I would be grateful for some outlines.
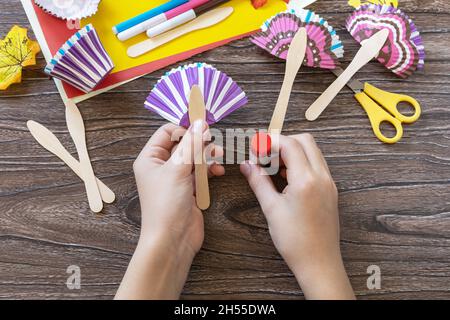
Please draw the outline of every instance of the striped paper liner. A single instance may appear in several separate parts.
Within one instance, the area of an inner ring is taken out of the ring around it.
[[[194,63],[173,69],[159,80],[150,93],[145,103],[145,108],[158,114],[167,120],[177,125],[189,127],[189,121],[188,110],[189,98],[192,86],[199,85],[204,97],[207,113],[207,121],[210,125],[218,122],[236,110],[244,106],[247,102],[247,98],[244,91],[227,75],[210,65],[203,63]]]
[[[45,68],[45,72],[53,77],[57,78],[70,84],[86,93],[90,92],[114,69],[114,64],[105,50],[95,30],[92,25],[88,25],[74,34],[58,51]]]
[[[390,70],[400,77],[405,78],[409,77],[417,69],[423,69],[425,61],[425,51],[422,39],[415,25],[409,17],[399,9],[391,6],[373,5],[363,5],[359,9],[355,10],[347,20],[346,27],[353,37],[359,42],[366,40],[381,29],[388,29],[390,34],[388,40],[378,56],[379,61]]]
[[[309,10],[297,9],[291,8],[286,11],[278,14],[266,21],[261,28],[261,31],[252,36],[251,40],[253,43],[274,55],[282,59],[286,59],[290,45],[297,31],[302,27],[306,28],[308,39],[304,65],[311,67],[330,69],[336,68],[339,64],[338,58],[342,57],[344,53],[343,45],[335,31],[323,18]]]
[[[304,8],[299,7],[299,2],[293,1],[288,2],[288,12],[292,13],[298,16],[304,23],[310,23],[308,22],[317,23],[327,28],[333,40],[331,47],[331,51],[335,54],[337,58],[343,58],[344,54],[344,47],[342,42],[333,27],[323,18],[321,16],[310,10],[302,9]]]

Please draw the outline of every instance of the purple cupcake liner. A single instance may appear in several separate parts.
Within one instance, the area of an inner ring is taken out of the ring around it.
[[[101,43],[97,33],[91,24],[84,27],[84,28],[77,32],[61,47],[45,69],[45,72],[51,76],[64,81],[82,91],[88,93],[94,90],[98,85],[114,68],[114,64]]]
[[[207,114],[206,121],[211,125],[221,120],[236,110],[244,106],[247,102],[247,98],[244,91],[229,77],[225,74],[211,66],[203,63],[195,63],[174,69],[169,72],[159,80],[145,101],[145,107],[149,110],[153,111],[174,124],[186,127],[190,126],[188,112],[189,97],[192,86],[198,85],[202,91],[204,97]]]

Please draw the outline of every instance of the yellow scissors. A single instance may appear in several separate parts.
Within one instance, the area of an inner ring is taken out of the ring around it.
[[[419,118],[421,114],[421,107],[417,100],[407,95],[397,94],[392,93],[379,89],[368,83],[363,83],[357,80],[352,80],[346,84],[350,88],[356,93],[355,97],[366,112],[370,120],[374,133],[380,141],[390,144],[398,142],[403,137],[403,128],[402,123],[406,123],[408,124],[416,122]],[[380,127],[382,122],[387,122],[393,125],[396,130],[396,136],[389,138],[382,134]],[[403,102],[410,104],[414,110],[414,114],[411,116],[406,116],[399,112],[397,106]],[[339,68],[332,70],[336,76],[340,76],[343,70]]]

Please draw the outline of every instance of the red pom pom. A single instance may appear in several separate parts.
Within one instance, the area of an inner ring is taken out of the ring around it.
[[[252,4],[255,9],[257,9],[263,6],[267,3],[267,0],[251,0]]]
[[[263,132],[259,132],[253,136],[252,139],[251,144],[252,152],[259,157],[263,157],[270,156],[271,152],[272,145],[272,141],[270,135],[267,133]]]

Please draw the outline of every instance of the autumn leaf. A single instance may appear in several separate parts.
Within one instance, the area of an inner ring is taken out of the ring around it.
[[[12,83],[21,83],[22,73],[22,68],[28,66],[35,65],[36,61],[35,56],[40,50],[39,44],[35,41],[30,40],[27,35],[27,29],[18,26],[14,26],[3,40],[0,39],[0,90],[6,90]]]

